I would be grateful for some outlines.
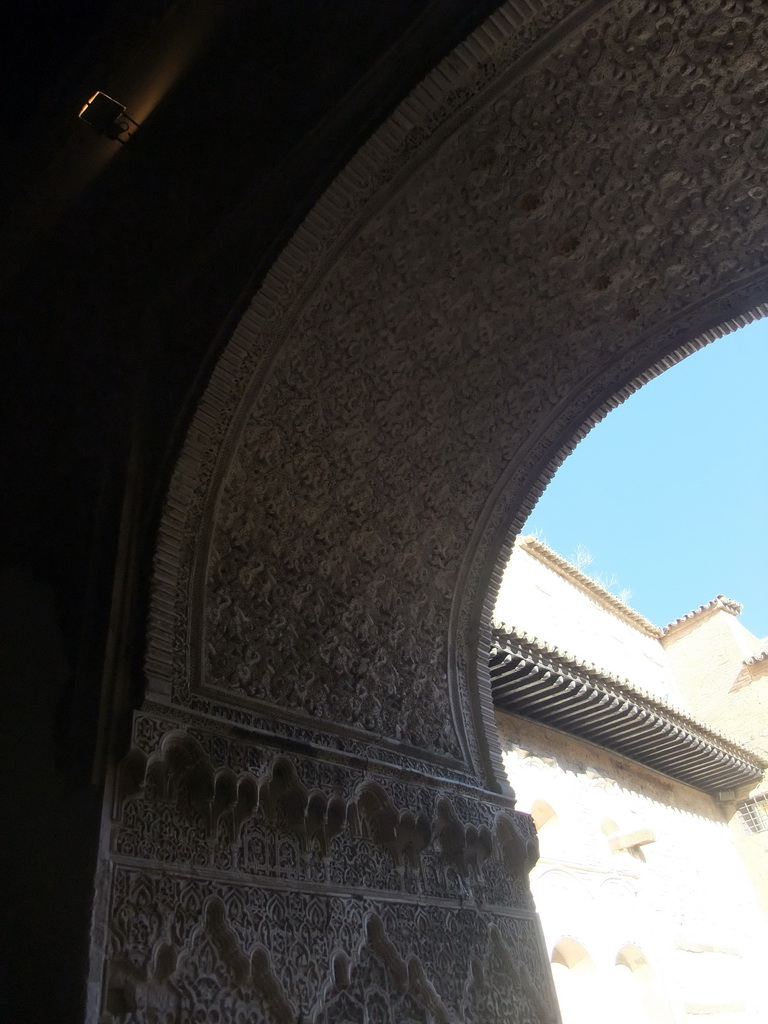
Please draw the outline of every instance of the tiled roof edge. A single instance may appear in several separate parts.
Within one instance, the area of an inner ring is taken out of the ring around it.
[[[706,613],[720,609],[728,612],[738,617],[743,610],[743,606],[737,602],[730,599],[721,594],[713,599],[669,623],[662,631],[664,636],[670,631],[693,620]]]
[[[647,619],[609,591],[594,579],[583,572],[544,543],[531,534],[517,539],[515,546],[528,552],[561,576],[601,602],[606,607],[620,618],[652,638],[659,639],[663,634],[663,630]]]

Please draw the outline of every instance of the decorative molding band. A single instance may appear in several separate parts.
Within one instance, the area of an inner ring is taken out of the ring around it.
[[[450,872],[463,897],[476,889],[485,902],[503,903],[525,893],[516,880],[523,880],[538,858],[538,844],[529,816],[507,810],[479,795],[390,782],[395,799],[379,780],[348,769],[248,748],[249,769],[239,764],[232,750],[215,745],[221,756],[226,750],[226,766],[214,768],[203,744],[188,732],[173,728],[161,735],[150,754],[134,745],[119,766],[114,803],[113,844],[117,856],[232,870],[241,875],[274,871],[292,881],[313,880],[320,864],[338,861],[332,872],[337,884],[368,858],[368,887],[430,894],[429,874],[437,879]],[[269,864],[270,834],[284,834],[285,863]],[[327,866],[315,881],[330,882]],[[165,821],[160,835],[154,824],[159,818]],[[310,874],[304,878],[300,864],[305,863]],[[410,874],[415,872],[421,880],[417,885]],[[431,861],[426,874],[423,860]]]
[[[495,631],[490,667],[495,705],[499,710],[521,715],[613,750],[698,789],[711,793],[744,785],[760,777],[767,764],[758,753],[736,743],[628,683],[562,656],[557,649],[550,649],[526,636]]]

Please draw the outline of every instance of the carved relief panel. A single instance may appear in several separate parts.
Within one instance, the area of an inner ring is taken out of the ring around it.
[[[277,1024],[381,1021],[402,1024],[407,1020],[434,1022],[497,1020],[517,1024],[546,1023],[557,1019],[532,920],[503,914],[479,914],[476,910],[386,903],[302,892],[270,891],[264,888],[126,870],[116,871],[113,893],[114,928],[110,940],[102,1024],[175,1024],[178,1020],[247,1022],[262,1021]]]
[[[138,715],[132,748],[120,766],[111,830],[111,879],[103,971],[102,1024],[220,1020],[245,1021],[480,1021],[492,1002],[506,1022],[555,1021],[556,1015],[526,876],[538,853],[530,819],[459,785],[399,778],[396,770],[364,771],[340,758],[334,763],[305,754],[289,756],[245,739],[224,738],[198,725],[182,729],[170,719]]]

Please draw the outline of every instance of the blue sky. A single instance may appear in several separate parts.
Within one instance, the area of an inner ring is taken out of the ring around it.
[[[768,319],[735,332],[687,358],[645,386],[596,426],[563,464],[535,508],[522,532],[534,533],[563,556],[573,560],[581,550],[593,559],[583,570],[597,578],[653,622],[662,626],[722,593],[745,606],[740,621],[760,638],[768,633]]]

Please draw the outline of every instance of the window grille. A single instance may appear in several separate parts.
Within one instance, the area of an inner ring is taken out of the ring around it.
[[[745,830],[751,833],[757,833],[768,831],[768,793],[763,793],[743,803],[739,811]]]

